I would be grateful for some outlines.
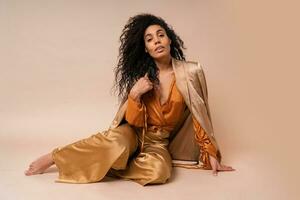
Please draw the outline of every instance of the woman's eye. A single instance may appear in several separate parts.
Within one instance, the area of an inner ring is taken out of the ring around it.
[[[152,39],[147,39],[147,42],[150,42],[151,40]]]
[[[161,37],[165,36],[162,34],[163,35],[158,35]]]

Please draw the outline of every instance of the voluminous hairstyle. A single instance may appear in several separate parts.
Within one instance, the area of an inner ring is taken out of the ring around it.
[[[125,26],[122,31],[120,38],[120,43],[118,60],[118,64],[114,70],[115,76],[115,80],[114,87],[118,92],[119,101],[125,101],[131,89],[137,80],[148,72],[148,76],[151,81],[156,84],[159,84],[158,73],[158,69],[153,59],[149,54],[145,52],[144,33],[147,27],[151,25],[159,25],[165,30],[167,35],[171,41],[170,49],[170,53],[172,57],[180,60],[185,60],[185,57],[183,53],[182,49],[185,49],[184,43],[178,35],[174,31],[162,18],[155,16],[151,14],[143,13],[144,14],[139,14],[130,18]]]

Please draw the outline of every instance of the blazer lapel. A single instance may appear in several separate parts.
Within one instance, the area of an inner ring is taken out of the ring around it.
[[[191,105],[190,102],[191,102],[190,95],[189,95],[187,82],[185,69],[183,65],[184,65],[184,63],[180,61],[173,58],[172,59],[172,65],[174,72],[176,81],[176,85],[178,89],[182,95],[184,99],[187,105],[189,109]],[[121,104],[110,126],[110,128],[115,128],[120,125],[121,122],[124,117],[127,107],[128,102],[127,100],[122,104]]]
[[[191,71],[198,70],[193,68],[198,66],[194,64],[189,64],[184,61],[177,60],[172,57],[172,65],[174,72],[176,81],[176,85],[179,91],[182,95],[184,99],[187,106],[191,112],[199,122],[204,129],[209,135],[213,135],[213,131],[206,107],[205,103],[202,96],[202,91],[196,91],[203,89],[196,86],[200,85],[198,83],[200,76],[191,77]],[[116,114],[112,123],[111,124],[110,128],[116,128],[120,124],[124,117],[127,107],[127,100],[122,104],[121,104]],[[205,84],[201,82],[200,84],[206,89]]]
[[[199,63],[192,63],[184,61],[177,60],[172,57],[172,65],[174,72],[176,80],[176,85],[179,91],[182,95],[189,110],[188,114],[183,118],[183,121],[179,127],[174,130],[170,139],[170,152],[172,156],[176,159],[189,160],[193,160],[197,161],[199,154],[199,147],[196,143],[194,139],[194,135],[193,124],[191,119],[192,115],[195,116],[196,119],[201,125],[210,138],[212,143],[219,149],[218,145],[213,135],[213,129],[211,124],[209,111],[207,99],[207,94],[206,81],[202,70],[196,69],[199,67]],[[128,100],[126,100],[120,105],[118,110],[109,128],[117,128],[121,123],[125,116]]]
[[[188,108],[190,108],[191,102],[191,101],[188,89],[186,72],[185,70],[184,63],[181,61],[177,60],[173,58],[172,59],[172,65],[175,76],[176,81],[176,85],[177,87],[184,99],[186,104],[187,104]]]

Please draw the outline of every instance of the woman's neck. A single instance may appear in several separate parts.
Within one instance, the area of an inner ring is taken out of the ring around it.
[[[169,57],[165,57],[158,60],[155,60],[156,65],[158,68],[160,72],[166,72],[172,70],[172,63],[171,56],[167,56]]]

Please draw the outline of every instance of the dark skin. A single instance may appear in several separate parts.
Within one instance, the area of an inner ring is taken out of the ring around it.
[[[151,25],[146,29],[144,34],[145,50],[154,60],[156,64],[159,69],[159,77],[160,84],[156,91],[159,91],[160,101],[161,105],[165,103],[167,100],[169,89],[173,74],[174,73],[172,68],[171,61],[170,47],[171,41],[168,37],[165,31],[161,26],[157,25]],[[42,173],[51,166],[55,164],[52,158],[52,153],[50,152],[40,157],[30,164],[28,168],[24,173],[28,176]],[[135,100],[139,102],[142,95],[148,91],[153,89],[154,85],[149,79],[146,73],[145,76],[139,79],[132,88],[129,94]],[[212,169],[213,175],[217,175],[218,171],[235,171],[232,167],[220,164],[213,156],[210,156],[210,162]]]

